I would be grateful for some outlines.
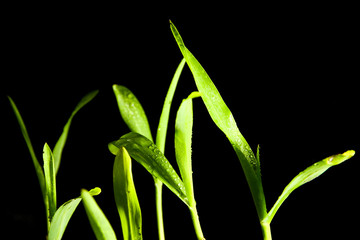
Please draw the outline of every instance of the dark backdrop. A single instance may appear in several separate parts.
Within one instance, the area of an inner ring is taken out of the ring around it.
[[[234,115],[240,130],[254,150],[260,144],[263,183],[269,210],[291,178],[309,165],[328,156],[351,149],[359,151],[358,74],[358,42],[356,38],[355,17],[351,6],[310,5],[306,6],[275,5],[239,6],[217,6],[211,10],[185,10],[178,14],[162,6],[102,6],[86,3],[82,5],[20,5],[4,7],[2,57],[3,67],[1,84],[2,144],[2,178],[3,220],[7,222],[4,233],[16,239],[44,239],[46,232],[45,213],[37,180],[29,154],[6,96],[11,96],[17,104],[26,124],[37,155],[40,160],[44,141],[53,147],[76,103],[89,91],[99,88],[100,94],[74,118],[57,179],[59,205],[79,195],[81,188],[101,187],[103,191],[96,199],[121,239],[120,223],[114,201],[112,187],[112,166],[114,158],[107,150],[107,144],[129,131],[120,117],[111,84],[121,84],[129,87],[143,104],[154,135],[164,99],[173,74],[182,57],[169,28],[169,18],[175,23],[187,46],[202,64],[214,82]],[[211,121],[201,100],[197,98],[194,103],[193,166],[196,198],[202,226],[206,239],[261,239],[261,232],[252,200],[240,165],[233,150],[225,137]],[[357,232],[354,216],[358,216],[357,199],[359,158],[357,153],[354,159],[330,170],[317,180],[295,191],[281,208],[272,223],[273,239],[292,239],[296,236],[305,239],[348,239]],[[169,191],[164,188],[164,216],[167,239],[195,239],[190,216],[185,206]],[[152,177],[135,161],[133,171],[143,215],[143,234],[146,239],[157,239]],[[173,143],[175,113],[182,99],[196,89],[189,69],[185,67],[173,102],[165,155],[175,165]],[[78,206],[63,239],[95,239],[82,206]]]

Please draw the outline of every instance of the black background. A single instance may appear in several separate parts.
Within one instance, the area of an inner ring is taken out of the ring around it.
[[[114,158],[107,149],[107,144],[129,131],[120,117],[111,84],[122,84],[131,89],[144,106],[154,135],[168,86],[181,57],[170,30],[168,20],[173,20],[186,44],[207,71],[234,115],[240,130],[254,150],[260,143],[263,184],[269,210],[291,178],[309,165],[328,156],[351,149],[359,151],[358,74],[358,28],[352,6],[320,5],[214,5],[212,9],[191,9],[193,5],[179,6],[160,5],[138,6],[94,4],[87,3],[67,5],[61,3],[48,5],[16,5],[3,7],[1,104],[2,176],[3,221],[6,221],[4,236],[13,236],[12,239],[44,239],[46,234],[45,213],[37,180],[26,146],[6,96],[11,96],[20,109],[39,160],[44,142],[53,147],[61,133],[63,126],[79,100],[89,91],[99,88],[100,94],[78,113],[73,121],[57,178],[58,205],[78,196],[81,188],[101,187],[103,191],[96,199],[110,221],[119,239],[121,239],[121,227],[112,192],[112,166]],[[193,164],[195,191],[201,223],[206,239],[261,239],[261,232],[253,203],[240,165],[234,152],[226,138],[211,121],[201,100],[197,98],[194,103]],[[282,206],[272,223],[273,239],[338,239],[348,239],[357,233],[355,217],[360,214],[357,204],[359,158],[356,154],[352,160],[330,170],[318,179],[296,190]],[[195,239],[190,216],[184,204],[164,187],[164,219],[167,239]],[[145,239],[157,239],[153,184],[152,177],[134,161],[133,172],[143,216],[143,232]],[[196,89],[191,73],[186,65],[176,91],[170,118],[166,150],[167,157],[175,167],[173,144],[175,113],[182,99]],[[82,205],[79,205],[65,232],[64,239],[95,239]]]

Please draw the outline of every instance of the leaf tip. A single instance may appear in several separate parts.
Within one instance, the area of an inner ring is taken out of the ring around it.
[[[89,191],[90,195],[95,196],[99,195],[101,192],[102,191],[101,188],[97,187],[94,188]]]
[[[118,155],[117,154],[119,150],[119,148],[114,145],[114,142],[112,142],[108,144],[108,148],[110,152],[114,155]]]
[[[349,150],[345,152],[344,153],[331,156],[326,159],[327,163],[333,165],[337,165],[349,159],[355,155],[355,151],[353,150]]]

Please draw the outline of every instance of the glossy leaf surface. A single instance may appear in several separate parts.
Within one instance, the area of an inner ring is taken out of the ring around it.
[[[187,200],[184,184],[178,175],[169,162],[163,154],[152,141],[141,135],[135,132],[131,132],[123,136],[118,140],[110,143],[109,146],[109,151],[116,155],[121,147],[125,147],[129,154],[133,158],[143,166],[147,171],[160,180],[174,193],[185,203],[188,204],[188,198]]]
[[[128,153],[125,148],[121,147],[116,155],[113,170],[113,181],[115,200],[118,211],[119,212],[124,239],[134,240],[138,240],[142,239],[142,219],[140,205],[137,196],[133,179],[131,168],[131,163],[132,161]]]
[[[97,239],[98,240],[115,240],[116,236],[114,231],[111,225],[106,217],[98,205],[95,200],[88,191],[83,189],[81,192],[81,198],[83,199],[83,203],[90,223],[93,230]]]
[[[327,170],[331,167],[339,164],[351,158],[356,153],[352,149],[342,154],[339,154],[328,157],[314,164],[298,174],[285,188],[283,192],[278,199],[272,208],[269,212],[264,222],[270,223],[280,206],[293,191],[304,184],[309,182],[313,180],[321,175]]]
[[[49,232],[48,236],[48,240],[59,240],[61,239],[70,220],[74,212],[81,201],[82,199],[81,197],[77,197],[79,198],[72,199],[66,202],[57,209],[51,223]],[[94,196],[100,194],[101,190],[100,188],[95,188],[89,191],[90,195]]]
[[[192,135],[193,121],[193,110],[192,97],[200,96],[193,93],[186,99],[182,102],[180,106],[176,116],[175,131],[175,147],[176,159],[185,187],[188,198],[191,206],[195,204],[193,189],[192,167],[191,154]]]
[[[177,113],[175,127],[175,150],[177,163],[180,170],[181,175],[184,182],[186,193],[189,200],[189,208],[193,222],[195,231],[197,238],[201,240],[205,239],[200,225],[199,217],[197,211],[195,198],[194,194],[192,172],[192,163],[191,152],[193,121],[193,108],[192,99],[201,95],[197,92],[193,92],[189,97],[182,102]]]
[[[140,103],[134,94],[127,88],[123,86],[119,85],[113,85],[113,90],[116,97],[121,116],[128,127],[129,127],[130,131],[138,133],[143,135],[152,141],[153,140],[149,125],[145,112],[142,107]]]
[[[194,77],[197,88],[214,123],[222,130],[229,140],[233,147],[239,159],[243,169],[252,194],[259,218],[262,219],[266,216],[266,207],[265,198],[263,190],[260,172],[260,165],[247,142],[240,132],[231,112],[225,103],[216,87],[202,66],[186,47],[179,33],[174,25],[170,22],[171,29],[175,39]]]

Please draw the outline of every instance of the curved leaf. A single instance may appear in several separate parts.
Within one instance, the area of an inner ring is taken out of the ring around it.
[[[142,219],[140,205],[138,200],[132,175],[131,166],[131,159],[128,153],[125,148],[121,147],[116,155],[113,170],[113,181],[115,200],[120,217],[123,235],[125,239],[138,240],[142,239]]]
[[[165,99],[164,104],[160,118],[156,138],[156,144],[160,150],[164,153],[165,153],[165,146],[166,136],[168,125],[170,110],[170,109],[175,91],[176,87],[185,64],[185,59],[184,57],[178,66],[174,75],[167,94]]]
[[[50,240],[60,240],[62,237],[64,233],[68,223],[69,222],[71,217],[81,200],[80,196],[79,198],[72,199],[65,203],[61,206],[59,208],[54,215],[52,223],[51,222],[48,238]]]
[[[231,112],[223,100],[219,92],[202,66],[186,47],[176,27],[170,22],[170,26],[175,39],[194,77],[195,82],[207,109],[213,121],[227,137],[232,145],[239,159],[244,172],[252,194],[259,218],[262,219],[267,215],[265,199],[263,190],[260,172],[260,164],[257,160],[249,145],[238,129],[237,125]]]
[[[127,88],[123,86],[114,84],[113,86],[113,90],[116,97],[121,116],[131,131],[138,133],[143,135],[152,141],[153,141],[148,121],[145,113],[140,103],[134,94]]]
[[[186,99],[184,99],[180,106],[176,116],[175,129],[175,147],[176,159],[185,187],[188,198],[191,206],[195,205],[195,202],[193,188],[192,170],[191,153],[192,136],[193,120],[193,115],[192,98],[200,96],[193,93]]]
[[[81,196],[83,200],[83,202],[89,221],[94,232],[98,240],[116,240],[116,236],[115,233],[108,220],[94,199],[88,191],[82,188],[81,192]]]
[[[109,143],[109,150],[115,155],[117,155],[120,148],[124,146],[129,153],[132,158],[133,158],[143,166],[147,171],[160,180],[174,193],[186,204],[188,205],[188,198],[187,200],[184,184],[178,175],[169,162],[163,154],[152,141],[141,135],[137,133],[132,132],[122,136],[119,140]]]
[[[60,240],[62,237],[70,219],[82,199],[81,197],[77,197],[79,198],[72,199],[66,202],[57,209],[59,210],[56,211],[51,223],[48,238],[48,240]],[[101,190],[100,188],[95,188],[89,191],[90,195],[94,196],[100,194]]]
[[[77,105],[71,115],[64,127],[63,131],[56,144],[53,150],[53,153],[55,161],[55,170],[57,174],[60,165],[62,153],[66,142],[71,123],[73,118],[78,111],[88,103],[97,95],[99,91],[97,90],[96,90],[89,93],[82,98]]]
[[[8,96],[10,103],[18,122],[23,136],[29,151],[30,155],[32,159],[35,170],[40,186],[45,206],[47,206],[48,202],[47,203],[46,191],[45,178],[43,170],[36,156],[29,136],[24,122],[20,113],[15,103],[12,99],[12,98]]]
[[[198,239],[205,239],[202,232],[198,215],[197,213],[196,204],[193,187],[192,171],[191,152],[192,137],[193,119],[193,115],[192,98],[200,96],[198,92],[194,92],[186,99],[182,102],[177,113],[175,127],[175,148],[176,158],[185,187],[186,193],[189,200],[190,210],[194,226],[195,231]]]
[[[331,167],[339,164],[351,158],[356,153],[352,149],[342,154],[339,154],[328,157],[314,164],[298,174],[285,188],[283,192],[278,199],[266,217],[263,221],[269,224],[278,210],[279,208],[289,195],[296,189],[304,184],[309,182],[313,180],[318,177]]]

